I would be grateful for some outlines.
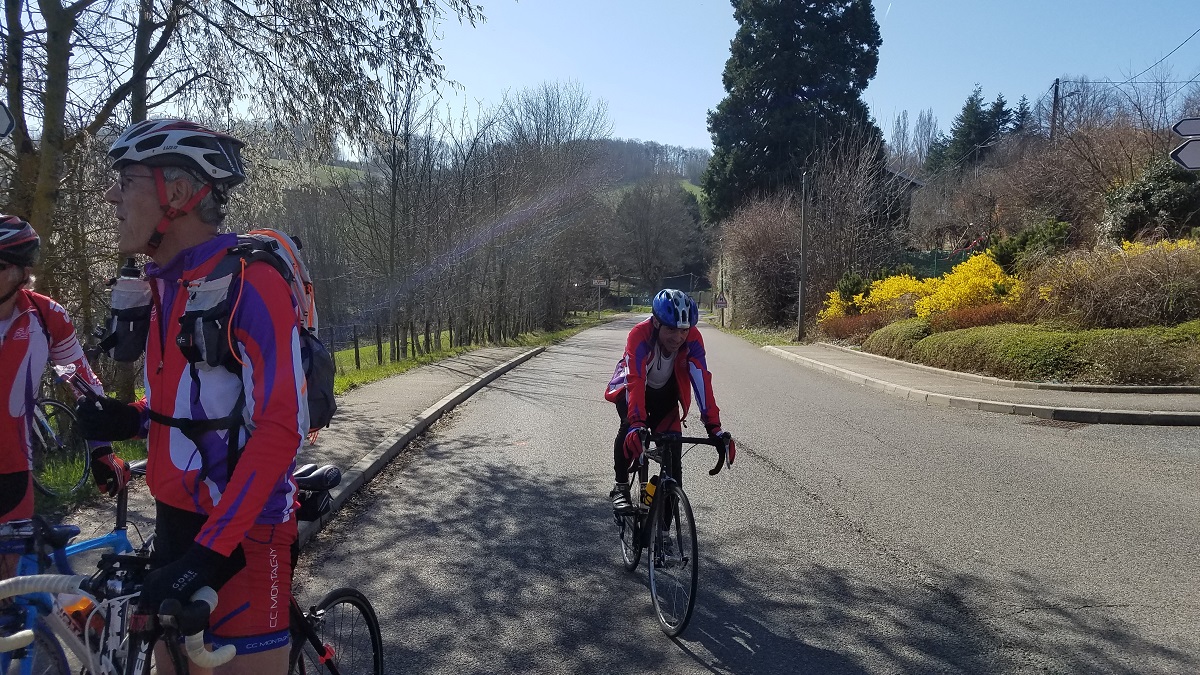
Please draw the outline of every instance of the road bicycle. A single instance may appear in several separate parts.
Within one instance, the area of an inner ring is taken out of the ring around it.
[[[341,587],[330,591],[315,605],[304,611],[293,594],[290,600],[291,650],[289,658],[289,675],[383,675],[383,643],[378,618],[368,598],[356,589]],[[334,466],[319,467],[309,464],[297,469],[295,473],[301,504],[297,517],[303,521],[316,520],[331,510],[330,490],[340,482],[341,472]]]
[[[32,430],[32,454],[33,480],[35,488],[44,495],[56,498],[65,498],[83,488],[88,480],[90,468],[90,449],[80,430],[73,407],[48,396],[41,396],[35,401]],[[94,399],[96,395],[89,385],[77,373],[74,364],[52,366],[47,383],[69,386],[76,395]],[[44,382],[43,391],[48,388]]]
[[[679,481],[683,444],[712,446],[717,450],[718,460],[710,475],[716,475],[727,464],[725,440],[703,437],[686,437],[676,433],[643,435],[644,450],[638,465],[638,499],[631,507],[614,512],[625,569],[631,572],[637,569],[643,549],[647,549],[647,556],[652,603],[661,629],[670,637],[676,637],[686,628],[693,612],[698,580],[698,542],[692,509]],[[647,459],[659,463],[659,473],[647,480]]]
[[[201,633],[216,596],[164,614],[148,628],[138,623],[135,611],[140,586],[148,570],[153,536],[135,551],[127,539],[127,488],[118,493],[116,525],[110,534],[73,544],[66,543],[80,532],[76,526],[51,526],[40,519],[10,523],[0,527],[0,553],[20,554],[18,577],[0,583],[0,597],[17,596],[11,604],[0,608],[0,652],[0,672],[7,673],[16,661],[21,674],[67,675],[72,672],[62,646],[73,654],[81,672],[93,675],[149,675],[153,643],[162,640],[168,646],[167,653],[179,675],[187,672],[186,658],[209,667],[234,656],[230,647],[210,653],[203,649],[202,637],[194,637],[186,650],[177,649],[174,634]],[[383,674],[381,630],[369,600],[355,589],[339,588],[327,593],[320,602],[304,611],[294,596],[289,601],[291,649],[288,672],[297,675]],[[341,481],[338,467],[313,465],[298,468],[295,474],[300,492],[298,518],[311,521],[330,511],[330,490]],[[89,577],[72,574],[71,558],[102,548],[111,551],[100,556],[97,572]],[[145,475],[145,460],[130,463],[133,475]],[[53,567],[59,574],[37,574]]]
[[[46,496],[64,498],[79,490],[87,483],[90,466],[90,455],[87,443],[80,433],[78,423],[71,407],[56,400],[48,398],[40,398],[35,402],[31,438],[34,488]]]

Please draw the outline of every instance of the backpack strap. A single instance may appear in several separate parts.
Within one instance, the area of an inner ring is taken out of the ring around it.
[[[228,468],[226,480],[231,478],[241,453],[238,430],[242,427],[244,420],[242,410],[245,404],[245,392],[242,388],[237,401],[230,414],[224,417],[206,420],[196,420],[188,418],[177,418],[168,416],[153,410],[149,410],[149,416],[151,420],[180,430],[196,447],[201,459],[201,470],[199,476],[200,481],[206,480],[210,475],[212,466],[201,440],[204,433],[222,430],[228,430],[227,442],[228,446],[226,458]]]

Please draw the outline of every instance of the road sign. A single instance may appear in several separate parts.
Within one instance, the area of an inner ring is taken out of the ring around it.
[[[7,107],[2,103],[0,103],[0,139],[7,138],[11,133],[15,126],[15,121]]]
[[[1172,127],[1175,133],[1184,137],[1200,137],[1200,118],[1184,118]]]
[[[1200,138],[1191,138],[1180,145],[1172,151],[1170,155],[1171,159],[1184,168],[1191,170],[1200,170]]]
[[[728,303],[724,295],[720,293],[717,297],[715,301],[715,306],[718,308],[723,309],[727,307]]]
[[[605,287],[608,285],[608,281],[605,279],[593,279],[592,285],[596,287]]]

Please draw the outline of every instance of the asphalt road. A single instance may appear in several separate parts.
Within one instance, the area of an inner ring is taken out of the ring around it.
[[[1200,667],[1200,428],[1097,425],[1066,429],[1036,425],[1025,419],[905,401],[780,360],[735,337],[704,330],[723,420],[739,441],[739,460],[732,470],[711,478],[712,449],[701,447],[685,460],[685,483],[700,531],[700,592],[692,623],[676,643],[660,634],[652,614],[644,564],[633,575],[623,571],[607,496],[616,413],[601,397],[632,320],[584,332],[505,375],[448,416],[356,498],[306,550],[299,575],[301,596],[314,602],[325,588],[348,583],[369,593],[384,625],[388,672],[407,673],[1196,673]]]

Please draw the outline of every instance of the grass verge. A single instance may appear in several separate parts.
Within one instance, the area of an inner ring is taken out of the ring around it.
[[[796,344],[796,331],[795,327],[781,328],[771,328],[757,327],[745,328],[721,327],[718,315],[704,314],[701,318],[713,327],[725,333],[739,337],[759,346],[778,345],[789,345]]]
[[[374,344],[367,348],[360,348],[360,358],[368,351],[371,355],[370,364],[358,369],[353,369],[353,350],[340,350],[335,357],[341,369],[335,379],[335,394],[342,394],[357,387],[408,371],[413,368],[455,356],[486,346],[517,346],[532,347],[554,344],[589,328],[606,323],[619,313],[606,310],[600,314],[580,315],[566,318],[563,328],[552,331],[537,331],[520,335],[497,345],[476,345],[435,350],[422,356],[409,358],[379,365],[375,363],[376,350]],[[349,367],[347,368],[346,351],[349,351]]]

